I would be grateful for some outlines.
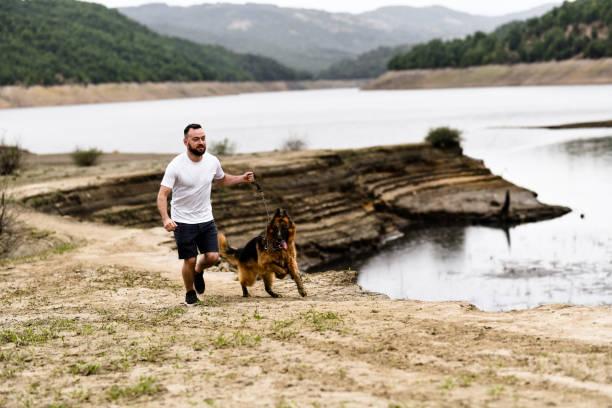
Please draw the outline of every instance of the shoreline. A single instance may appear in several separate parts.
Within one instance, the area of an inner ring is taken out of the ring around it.
[[[580,122],[572,123],[568,123],[557,125],[535,126],[529,126],[523,128],[540,129],[550,129],[554,130],[561,129],[570,129],[593,128],[612,128],[612,120],[608,120],[606,121]]]
[[[364,84],[365,80],[307,80],[302,81],[244,82],[196,82],[184,83],[176,82],[154,83],[116,83],[84,85],[29,86],[8,86],[0,87],[0,109],[102,103],[134,102],[170,99],[233,95],[245,93],[270,92],[359,87]]]
[[[14,85],[0,87],[0,109],[84,104],[130,102],[231,95],[246,93],[345,88],[358,88],[362,90],[386,90],[526,86],[581,85],[591,85],[612,84],[612,57],[598,60],[569,60],[526,64],[522,63],[511,65],[491,65],[463,68],[420,69],[388,72],[377,78],[352,80],[320,80],[253,82],[204,82],[126,83],[114,83],[87,85],[24,86]]]
[[[534,63],[522,63],[511,65],[489,65],[461,68],[420,69],[387,72],[364,86],[362,90],[393,90],[416,89],[460,88],[483,87],[526,86],[579,85],[599,85],[612,83],[612,58],[595,60],[586,60],[582,59]]]
[[[547,205],[538,201],[534,192],[513,184],[494,174],[479,160],[463,155],[460,149],[437,149],[428,144],[421,143],[338,150],[313,150],[259,154],[245,154],[223,157],[224,167],[231,175],[243,168],[253,169],[264,186],[270,205],[287,209],[300,229],[297,240],[299,263],[306,270],[379,249],[393,237],[402,235],[404,230],[424,225],[459,225],[472,224],[505,227],[558,217],[572,210],[560,205]],[[83,170],[72,166],[74,179],[47,180],[37,184],[26,174],[23,179],[32,181],[29,185],[17,187],[15,194],[22,202],[39,211],[109,224],[147,228],[158,224],[159,215],[154,204],[156,194],[164,169],[163,156],[159,156],[144,168],[138,166],[126,167],[119,174],[116,164],[107,161],[107,171],[93,174],[94,169]],[[215,188],[213,192],[217,225],[233,245],[242,246],[246,237],[256,236],[264,225],[260,212],[253,212],[253,205],[260,205],[259,198],[253,196],[254,190],[247,186],[237,189]],[[41,158],[37,172],[47,174],[56,172],[41,166],[45,160]],[[293,179],[296,174],[303,175],[297,180]]]

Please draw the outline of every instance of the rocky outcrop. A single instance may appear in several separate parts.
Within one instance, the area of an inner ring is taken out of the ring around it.
[[[301,266],[304,270],[357,254],[364,254],[399,236],[408,228],[415,228],[424,224],[464,224],[471,223],[504,226],[556,217],[569,212],[568,208],[543,204],[538,201],[535,193],[517,186],[491,173],[481,161],[462,155],[460,150],[439,150],[425,143],[338,151],[275,152],[235,156],[221,159],[227,173],[238,174],[252,168],[263,188],[271,212],[278,207],[287,209],[297,224],[297,243]],[[25,198],[24,203],[40,210],[116,224],[146,227],[160,225],[160,220],[154,203],[162,174],[155,173],[118,179],[110,182]],[[267,220],[263,202],[255,187],[245,184],[229,188],[213,187],[213,210],[218,226],[236,247],[262,231]]]

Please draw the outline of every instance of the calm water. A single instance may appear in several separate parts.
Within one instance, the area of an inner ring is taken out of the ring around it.
[[[594,305],[612,303],[612,218],[608,213],[612,189],[612,129],[557,130],[523,129],[515,127],[612,119],[612,86],[532,87],[362,92],[352,89],[251,94],[246,95],[146,102],[0,110],[0,131],[9,140],[18,140],[22,146],[36,153],[66,152],[76,148],[99,147],[106,151],[139,152],[182,152],[182,129],[188,122],[200,122],[205,126],[210,142],[229,138],[241,152],[263,151],[277,149],[287,137],[297,136],[307,141],[309,148],[345,148],[421,141],[430,127],[448,125],[462,129],[466,154],[483,159],[494,172],[513,182],[536,191],[542,201],[570,206],[575,211],[559,219],[516,227],[507,232],[483,227],[451,228],[410,231],[387,251],[359,265],[359,284],[369,290],[387,293],[390,297],[429,300],[466,300],[485,310],[522,309],[553,302]]]
[[[392,297],[425,300],[466,300],[487,311],[528,308],[547,303],[563,303],[593,305],[612,304],[612,225],[610,213],[612,190],[612,136],[593,139],[586,139],[530,148],[493,156],[486,163],[512,181],[541,193],[540,198],[546,202],[562,203],[574,209],[572,213],[558,219],[519,226],[506,231],[486,227],[444,228],[410,232],[390,249],[370,259],[360,267],[359,284],[370,290],[385,293]]]

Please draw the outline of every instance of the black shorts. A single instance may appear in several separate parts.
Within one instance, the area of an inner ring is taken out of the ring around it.
[[[197,224],[176,223],[177,227],[174,231],[174,235],[178,250],[179,259],[186,259],[198,256],[198,248],[201,254],[212,252],[219,252],[218,239],[217,235],[218,233],[214,220]]]

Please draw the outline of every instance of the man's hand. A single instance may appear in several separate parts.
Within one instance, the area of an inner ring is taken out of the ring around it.
[[[254,172],[247,172],[242,175],[231,175],[226,173],[223,178],[215,180],[215,183],[219,185],[224,187],[228,187],[243,183],[252,183],[255,181]]]
[[[246,172],[243,176],[244,182],[248,182],[250,183],[254,182],[255,178],[254,177],[254,173],[252,172]]]
[[[163,222],[164,229],[169,232],[170,232],[174,231],[177,227],[176,223],[171,219],[169,218]]]

